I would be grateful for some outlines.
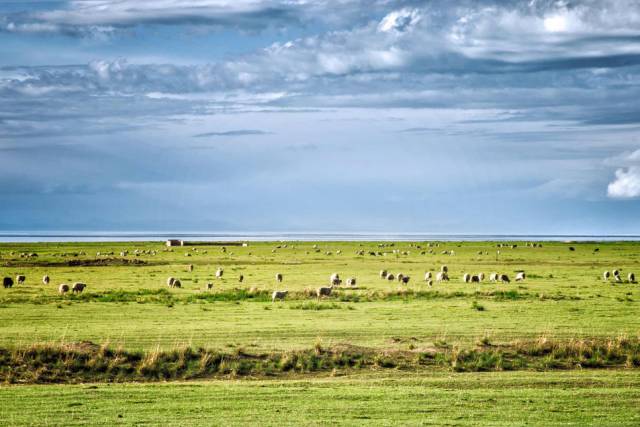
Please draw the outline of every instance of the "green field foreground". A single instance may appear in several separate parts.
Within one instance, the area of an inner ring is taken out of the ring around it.
[[[510,425],[637,426],[640,422],[640,376],[638,371],[585,370],[565,372],[505,372],[474,374],[431,373],[418,376],[399,373],[388,373],[314,379],[258,381],[221,381],[153,384],[108,384],[13,386],[0,386],[0,403],[4,425],[169,425],[180,426],[203,425],[398,425]]]
[[[495,242],[264,242],[238,246],[203,245],[166,249],[161,242],[93,243],[0,244],[0,278],[26,274],[26,282],[0,291],[0,425],[393,425],[640,425],[640,285],[627,280],[628,272],[640,277],[640,242],[544,242],[540,248],[516,241],[500,246]],[[358,278],[356,288],[342,287],[321,300],[311,295],[318,286],[326,286],[332,273]],[[463,273],[508,273],[512,283],[462,283]],[[428,285],[423,274],[436,271],[447,264],[452,281]],[[58,295],[59,283],[85,282],[88,286],[81,295]],[[380,269],[412,276],[408,286],[379,278]],[[270,294],[275,289],[291,292],[284,302],[271,303]],[[620,269],[621,281],[603,280],[602,272]],[[181,279],[182,289],[170,289],[165,285],[168,277]],[[514,282],[516,271],[526,271],[526,281]],[[215,271],[222,266],[224,278],[215,279]],[[48,286],[40,281],[45,273],[52,279]],[[276,272],[285,275],[282,284],[275,281]]]

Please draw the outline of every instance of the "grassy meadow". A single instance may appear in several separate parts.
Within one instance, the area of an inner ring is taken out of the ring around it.
[[[132,242],[124,243],[0,243],[0,278],[25,274],[26,282],[0,292],[0,405],[8,425],[139,424],[283,424],[358,424],[442,424],[637,425],[640,421],[640,284],[627,282],[627,273],[640,274],[640,242],[543,242],[535,247],[523,242],[251,242],[246,246],[201,245],[166,248],[162,242]],[[319,299],[312,295],[317,286],[327,286],[334,271],[343,278],[357,277],[357,286],[336,288],[331,296]],[[438,272],[442,265],[448,266],[450,281],[426,284],[425,271]],[[58,295],[58,284],[87,283],[82,295]],[[411,276],[408,285],[379,278],[382,269]],[[620,269],[622,282],[603,281],[602,272]],[[490,272],[508,273],[512,283],[489,282]],[[486,274],[482,283],[463,283],[463,273]],[[289,290],[286,301],[271,303],[271,291]],[[182,288],[167,288],[167,277],[179,278]],[[527,272],[525,281],[513,281],[518,270]],[[221,280],[214,276],[220,266],[225,270]],[[52,278],[49,286],[41,283],[44,274]],[[276,272],[284,275],[282,284],[275,280]]]

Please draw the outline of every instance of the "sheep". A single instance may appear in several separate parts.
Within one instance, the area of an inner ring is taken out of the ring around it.
[[[510,283],[510,280],[507,274],[500,274],[499,278],[502,283]]]
[[[70,290],[69,285],[65,284],[60,284],[58,290],[59,294],[63,295],[67,293]]]
[[[464,275],[462,277],[462,281],[465,283],[469,283],[471,279],[471,278],[470,274],[466,273],[464,273]]]
[[[608,271],[604,271],[603,276],[603,280],[605,280],[605,281],[609,280],[610,276],[611,273]]]
[[[622,280],[620,276],[621,275],[614,275],[614,278],[615,282],[621,282]]]
[[[348,286],[355,287],[356,285],[356,279],[355,277],[351,277],[347,279],[346,283]]]
[[[338,273],[333,273],[330,277],[330,285],[333,286],[339,286],[342,282],[342,280],[340,278]]]
[[[19,284],[23,284],[25,282],[26,278],[26,276],[24,275],[17,275],[16,278],[16,283]]]
[[[244,276],[241,274],[240,274],[238,279],[239,283],[242,283],[244,279]]]
[[[73,284],[72,288],[72,292],[75,293],[82,293],[85,288],[86,288],[86,284],[78,282],[77,282]]]
[[[498,280],[498,273],[494,272],[492,272],[491,274],[490,272],[489,280],[492,282],[494,282]]]
[[[448,273],[448,267],[446,265],[442,265],[440,271],[443,273]]]
[[[12,278],[8,277],[4,277],[3,280],[3,287],[6,288],[10,288],[13,286],[14,282]]]
[[[280,273],[276,273],[275,278],[277,282],[281,283],[283,280],[283,275]]]
[[[618,276],[620,274],[618,269],[614,269],[612,272],[613,276]]]
[[[44,275],[42,279],[42,281],[44,285],[48,285],[50,281],[50,279],[48,275]]]
[[[172,287],[177,288],[181,288],[181,284],[180,280],[176,279],[177,280],[174,280]]]
[[[218,268],[215,275],[216,275],[216,278],[221,279],[223,275],[224,271],[222,268]]]
[[[387,275],[387,280],[392,281],[396,278],[395,277],[394,275],[390,273],[390,274]]]
[[[434,286],[433,285],[433,281],[431,280],[427,280],[427,285],[430,287]]]
[[[387,270],[381,270],[379,274],[381,279],[386,279],[388,272],[387,274]]]
[[[630,283],[634,283],[636,282],[635,278],[635,274],[633,273],[628,273],[628,280]]]
[[[474,283],[479,283],[480,281],[480,279],[478,275],[472,275],[470,279],[471,282]]]
[[[398,281],[401,282],[403,281],[404,274],[402,273],[398,273],[397,276],[396,275]]]
[[[428,281],[432,279],[432,274],[429,270],[428,272],[426,272],[424,277],[425,281]]]
[[[524,281],[526,277],[525,272],[523,271],[516,273],[515,281]]]
[[[481,273],[478,274],[479,281],[483,281],[485,278],[485,274],[481,272]]]
[[[173,285],[176,279],[173,277],[169,277],[167,280],[167,286],[169,287],[173,287]]]
[[[436,276],[436,281],[440,282],[443,281],[449,281],[449,278],[446,272],[440,271]]]
[[[213,284],[212,282],[208,282],[207,285],[207,289],[209,290],[213,289]]]
[[[272,293],[272,302],[274,302],[277,300],[279,300],[284,301],[284,300],[288,293],[288,291],[277,291],[277,290]]]
[[[332,286],[330,287],[321,287],[317,288],[316,293],[317,297],[319,298],[323,296],[330,296],[332,292],[333,287]]]
[[[403,276],[401,280],[404,285],[405,283],[405,285],[409,283],[410,277],[411,276]]]
[[[192,272],[194,267],[192,266],[194,265],[190,264],[187,266],[188,271],[191,272]]]

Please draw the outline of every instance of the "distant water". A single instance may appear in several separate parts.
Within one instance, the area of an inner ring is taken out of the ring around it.
[[[406,233],[297,233],[273,232],[253,233],[231,232],[75,232],[4,232],[0,231],[0,242],[107,242],[130,241],[163,241],[167,239],[178,239],[196,241],[640,241],[640,236],[636,235],[540,235],[458,234]]]

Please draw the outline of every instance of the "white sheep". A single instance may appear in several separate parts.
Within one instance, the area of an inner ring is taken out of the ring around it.
[[[71,289],[73,293],[82,293],[85,288],[86,288],[86,284],[78,282],[77,282],[73,284],[72,289]]]
[[[322,297],[323,296],[330,296],[332,292],[333,286],[329,287],[320,287],[316,290],[316,294],[318,298]]]
[[[525,272],[523,271],[519,272],[518,272],[515,277],[515,281],[524,281],[526,277]]]
[[[61,295],[65,294],[70,290],[69,285],[65,284],[60,284],[58,290]]]
[[[287,291],[277,291],[277,290],[272,293],[272,302],[274,302],[277,300],[285,301],[284,300],[289,292]]]
[[[275,278],[277,282],[281,283],[283,280],[283,275],[280,273],[276,273]]]
[[[428,272],[426,272],[424,277],[425,281],[428,281],[432,279],[432,274],[429,270]]]
[[[355,287],[356,285],[356,279],[355,277],[351,277],[347,279],[346,283],[348,286]]]
[[[42,279],[43,283],[43,284],[48,285],[50,283],[50,279],[48,275],[44,275]]]
[[[436,281],[440,282],[443,281],[449,281],[449,278],[446,272],[440,271],[436,276]]]
[[[388,273],[387,274],[387,270],[381,270],[379,274],[380,276],[380,278],[384,279],[386,278]]]
[[[218,268],[215,274],[217,279],[221,279],[224,273],[224,272],[223,268]]]
[[[604,271],[603,276],[603,280],[605,280],[605,281],[609,280],[610,276],[611,273],[608,271]]]
[[[469,283],[471,279],[471,275],[468,273],[464,273],[464,275],[462,277],[463,282],[465,283]]]

